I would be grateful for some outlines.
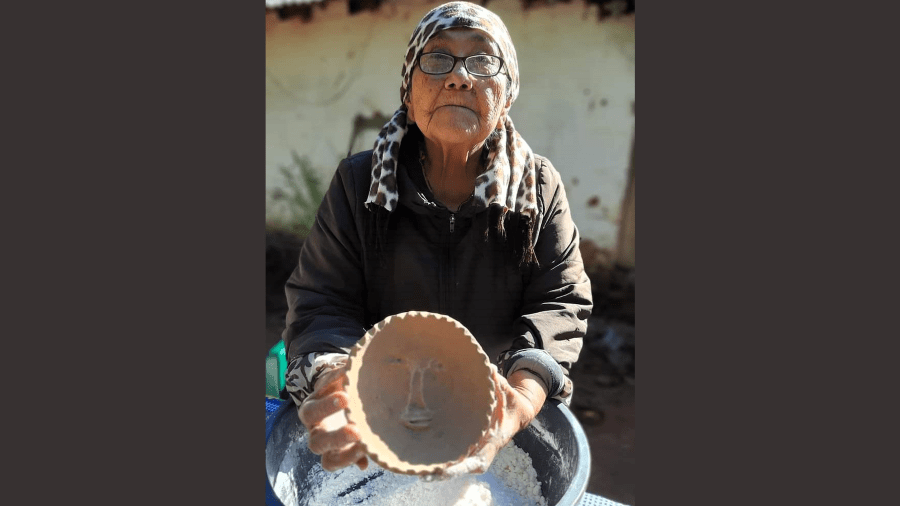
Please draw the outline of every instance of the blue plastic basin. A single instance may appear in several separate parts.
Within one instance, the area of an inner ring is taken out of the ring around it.
[[[533,422],[513,438],[514,442],[531,456],[540,483],[542,493],[550,506],[577,506],[585,493],[590,472],[590,452],[587,439],[577,419],[565,405],[553,399],[549,399]],[[292,443],[305,436],[305,429],[299,420],[292,402],[284,402],[273,413],[267,414],[266,431],[266,506],[283,506],[282,501],[273,490],[274,480],[288,451],[300,451],[298,466],[306,471],[320,465],[320,457],[310,452],[304,444],[299,450]],[[304,504],[303,491],[314,488],[305,483],[294,483],[301,494],[299,504]],[[315,476],[321,474],[301,472],[294,476]]]

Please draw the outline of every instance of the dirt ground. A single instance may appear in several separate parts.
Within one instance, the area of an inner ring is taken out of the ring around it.
[[[626,505],[635,506],[635,488],[636,476],[635,451],[634,324],[634,271],[615,267],[602,260],[588,269],[592,282],[595,305],[579,360],[572,368],[571,374],[575,387],[571,408],[581,424],[588,440],[591,451],[591,470],[587,491]],[[296,261],[300,243],[293,237],[283,234],[267,234],[266,262],[267,278],[266,353],[279,340],[284,324],[285,307],[283,285]]]
[[[609,385],[603,371],[608,370],[609,364],[589,349],[585,349],[571,372],[575,390],[571,408],[585,431],[591,451],[591,471],[587,491],[617,502],[634,506],[636,474],[635,457],[635,390],[633,376]]]

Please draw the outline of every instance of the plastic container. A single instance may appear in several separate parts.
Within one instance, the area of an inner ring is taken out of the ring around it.
[[[513,438],[516,444],[530,455],[541,484],[541,491],[550,506],[578,506],[585,494],[590,471],[590,451],[585,433],[576,418],[568,408],[555,399],[548,399],[543,408],[533,422]],[[301,479],[293,485],[304,495],[315,489],[319,482],[329,475],[320,467],[320,457],[310,452],[305,443],[297,445],[297,441],[305,438],[306,432],[290,403],[285,402],[273,412],[269,414],[267,405],[266,433],[266,506],[283,506],[281,499],[273,489],[274,481],[282,462],[289,452],[299,452],[299,467],[301,472],[294,474]],[[299,504],[306,504],[307,497],[300,497]]]
[[[283,341],[280,341],[270,349],[266,357],[266,397],[280,398],[280,394],[285,386],[285,375],[287,366],[285,349]]]

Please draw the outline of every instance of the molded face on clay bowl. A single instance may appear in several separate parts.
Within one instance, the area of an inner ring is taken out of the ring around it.
[[[347,416],[360,430],[362,443],[370,457],[385,469],[404,474],[429,474],[465,458],[489,428],[490,418],[496,402],[489,359],[472,335],[457,321],[447,316],[424,312],[408,312],[389,317],[373,327],[350,352],[347,377],[347,390],[350,400]]]

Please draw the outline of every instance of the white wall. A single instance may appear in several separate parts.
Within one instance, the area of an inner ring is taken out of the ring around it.
[[[574,216],[582,236],[605,248],[615,248],[621,204],[626,188],[630,149],[634,128],[634,15],[598,21],[597,6],[577,1],[523,9],[519,0],[492,0],[487,6],[502,18],[509,29],[518,54],[521,82],[520,95],[509,113],[516,126],[535,152],[548,157],[562,174]],[[410,34],[426,11],[442,2],[396,0],[384,3],[378,11],[348,15],[346,1],[329,1],[323,8],[315,7],[311,22],[293,18],[282,21],[273,12],[266,13],[266,188],[270,191],[283,183],[277,166],[291,164],[291,150],[308,157],[326,182],[349,149],[355,152],[370,148],[380,128],[366,131],[354,146],[349,146],[354,119],[359,113],[367,117],[377,112],[389,117],[399,106],[400,69]]]

